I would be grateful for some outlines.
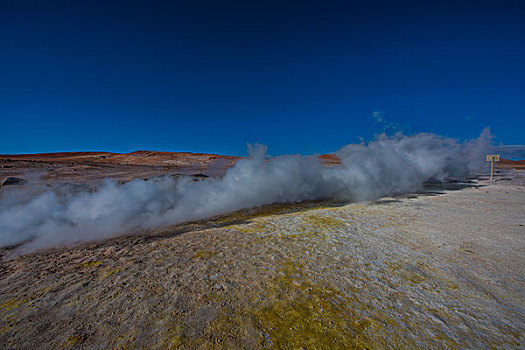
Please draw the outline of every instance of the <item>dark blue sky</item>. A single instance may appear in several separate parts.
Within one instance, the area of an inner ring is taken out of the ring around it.
[[[525,1],[208,1],[18,1],[1,1],[0,16],[0,153],[19,153],[80,150],[102,150],[124,152],[140,149],[245,154],[245,144],[256,142],[269,145],[271,154],[296,153],[308,154],[334,151],[345,144],[368,140],[380,131],[433,132],[461,139],[476,137],[484,127],[490,126],[498,144],[523,144],[525,127]]]

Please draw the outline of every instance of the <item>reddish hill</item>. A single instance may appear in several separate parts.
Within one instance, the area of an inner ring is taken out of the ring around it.
[[[341,160],[334,154],[325,154],[319,156],[323,165],[328,166],[332,166],[341,164]]]
[[[222,167],[230,167],[234,165],[236,161],[242,157],[229,156],[213,154],[182,152],[166,152],[141,150],[128,153],[96,152],[67,152],[11,155],[0,155],[0,159],[22,160],[29,161],[61,162],[68,163],[81,163],[85,162],[92,163],[156,166],[182,166],[207,167],[218,160]],[[501,158],[497,163],[495,167],[525,169],[525,160],[515,161]],[[341,164],[341,160],[334,154],[324,154],[319,156],[324,166],[332,166]]]
[[[170,152],[148,151],[143,150],[127,153],[97,152],[67,152],[13,155],[0,155],[0,159],[22,160],[29,161],[61,162],[72,163],[84,162],[95,163],[160,166],[185,166],[208,165],[212,162],[222,160],[223,164],[232,166],[236,161],[243,157],[228,156],[213,154],[182,152]],[[323,164],[327,166],[333,166],[341,163],[340,159],[334,154],[325,154],[319,156]]]
[[[28,154],[6,155],[0,155],[0,159],[24,160],[37,161],[64,161],[68,162],[75,161],[89,161],[93,159],[98,159],[109,156],[115,155],[118,153],[104,152],[58,152],[54,153],[50,153]]]
[[[124,154],[119,153],[103,152],[69,152],[15,155],[0,155],[0,159],[55,162],[76,163],[82,162],[96,163],[137,165],[164,166],[195,166],[197,165],[206,166],[215,161],[219,160],[223,160],[226,165],[233,165],[239,157],[226,156],[210,154],[183,152],[166,152],[144,151],[137,151]]]
[[[496,166],[496,167],[503,168],[504,168],[525,169],[525,160],[521,160],[517,161],[506,159],[501,158],[499,162],[495,162]]]

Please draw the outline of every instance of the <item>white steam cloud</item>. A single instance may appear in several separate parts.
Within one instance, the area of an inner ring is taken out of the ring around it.
[[[294,202],[309,200],[328,199],[355,201],[375,199],[387,195],[410,192],[420,189],[427,180],[443,180],[447,178],[463,178],[480,169],[484,164],[484,155],[490,144],[491,134],[487,129],[477,140],[462,143],[432,134],[381,136],[368,144],[356,144],[345,146],[336,153],[343,164],[330,167],[323,166],[318,158],[295,156],[267,157],[265,146],[249,146],[250,157],[239,161],[221,178],[211,178],[201,181],[163,177],[148,181],[136,180],[121,185],[109,179],[104,181],[94,190],[74,190],[66,186],[55,187],[31,194],[26,190],[7,189],[0,191],[0,247],[20,244],[19,251],[25,253],[48,247],[65,245],[108,238],[133,230],[153,228],[206,218],[245,208],[250,208],[273,203]]]

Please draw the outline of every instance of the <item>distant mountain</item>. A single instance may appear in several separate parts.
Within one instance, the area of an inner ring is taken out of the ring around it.
[[[179,167],[194,167],[204,169],[215,167],[225,169],[233,166],[241,157],[229,156],[214,154],[183,152],[166,152],[141,150],[128,153],[96,152],[67,152],[13,155],[0,155],[0,159],[69,163],[92,163],[152,166]],[[489,152],[500,155],[502,159],[498,165],[506,167],[521,167],[525,166],[524,161],[519,160],[525,159],[525,146],[517,145],[510,146],[493,146]],[[326,166],[332,166],[341,164],[340,159],[334,154],[324,154],[318,156],[322,163]]]

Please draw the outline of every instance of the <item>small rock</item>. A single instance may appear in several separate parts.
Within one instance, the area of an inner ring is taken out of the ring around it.
[[[0,186],[17,185],[22,185],[28,182],[27,181],[27,180],[21,178],[13,177],[8,177],[1,181]]]
[[[217,284],[214,284],[213,288],[214,290],[218,290],[219,291],[227,289],[225,287],[225,286],[219,283],[215,283]]]

